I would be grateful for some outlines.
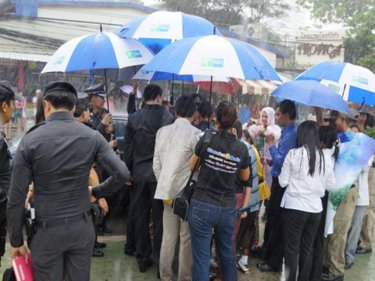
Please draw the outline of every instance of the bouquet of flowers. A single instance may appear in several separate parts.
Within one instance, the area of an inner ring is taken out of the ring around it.
[[[249,128],[249,132],[251,136],[258,151],[263,151],[263,150],[265,143],[265,130],[260,126],[253,125]]]

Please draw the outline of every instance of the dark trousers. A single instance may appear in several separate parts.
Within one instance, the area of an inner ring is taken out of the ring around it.
[[[259,211],[255,211],[248,214],[246,218],[241,220],[241,222],[237,238],[236,244],[237,250],[244,249],[250,249],[253,245],[253,243],[256,238],[256,233],[257,229],[256,225],[257,221],[257,217],[259,213]]]
[[[34,280],[41,281],[90,281],[91,258],[95,237],[95,233],[93,223],[91,217],[82,215],[80,218],[68,219],[64,222],[58,225],[53,225],[49,226],[48,224],[39,226],[36,233],[33,237],[31,242],[32,264]]]
[[[282,214],[283,233],[284,243],[285,271],[286,281],[309,281],[311,269],[313,253],[313,244],[320,223],[321,213],[312,213],[289,209],[283,209]],[[298,280],[297,277],[297,269],[298,271]]]
[[[5,250],[6,238],[7,230],[6,226],[7,226],[6,216],[6,212],[7,200],[3,200],[5,201],[0,202],[0,259],[3,255],[4,257]]]
[[[133,189],[131,192],[131,202],[128,216],[127,233],[128,235],[126,248],[131,248],[133,245],[137,254],[137,258],[141,260],[149,258],[152,252],[153,254],[154,263],[159,264],[160,251],[163,231],[163,224],[162,220],[163,216],[163,201],[154,199],[155,192],[157,184],[156,182],[135,182]],[[151,244],[149,225],[150,225],[150,212],[152,209],[153,231],[153,248]]]
[[[281,217],[281,209],[280,204],[285,191],[285,188],[280,187],[277,177],[273,177],[271,191],[271,195],[268,207],[267,220],[265,228],[264,243],[262,249],[263,254],[263,258],[268,264],[277,269],[281,269],[283,258],[283,245]]]
[[[313,255],[311,271],[310,277],[310,281],[321,281],[322,270],[323,266],[324,246],[324,233],[326,218],[328,198],[328,193],[327,191],[325,195],[322,199],[323,212],[321,214],[321,218],[317,232],[313,245]]]
[[[136,249],[135,222],[136,219],[135,214],[136,216],[135,212],[134,195],[135,197],[134,185],[132,185],[129,190],[130,201],[129,208],[126,220],[126,242],[123,250],[129,253],[135,253]]]

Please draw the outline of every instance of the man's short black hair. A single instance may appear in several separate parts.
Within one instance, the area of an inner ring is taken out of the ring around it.
[[[162,90],[160,86],[153,84],[151,84],[147,86],[144,91],[144,100],[145,102],[154,100],[159,97],[162,96],[163,91]]]
[[[199,105],[198,108],[198,112],[201,116],[202,118],[206,119],[211,117],[213,113],[213,109],[210,103],[206,101],[202,101]]]
[[[90,104],[87,99],[78,99],[76,103],[76,106],[75,111],[73,115],[77,118],[81,116],[86,110],[90,109]]]
[[[11,101],[15,99],[15,94],[11,88],[11,86],[9,82],[5,81],[0,81],[0,104],[2,104],[4,102],[8,104],[9,105]]]
[[[295,103],[290,100],[285,100],[281,102],[275,107],[279,109],[282,114],[288,114],[290,119],[293,120],[295,120],[297,116],[296,108]]]
[[[53,82],[48,84],[45,89],[43,95],[43,99],[50,102],[55,109],[65,109],[69,111],[73,109],[76,103],[77,97],[77,93],[74,87],[70,84],[66,82]]]
[[[192,97],[190,96],[183,95],[177,100],[175,106],[176,114],[181,117],[185,118],[187,117],[188,118],[192,117],[197,110],[197,106]]]

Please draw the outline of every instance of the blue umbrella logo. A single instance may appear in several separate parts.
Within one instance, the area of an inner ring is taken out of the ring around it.
[[[133,50],[135,51],[130,51],[126,52],[126,56],[130,59],[133,59],[142,58],[142,55],[140,51],[138,50]]]
[[[58,65],[62,63],[65,57],[66,56],[57,56],[59,57],[55,57],[52,62],[53,65]]]
[[[357,82],[358,83],[368,85],[368,79],[364,77],[358,76],[353,76],[353,81]]]
[[[165,24],[161,24],[159,25],[154,25],[151,27],[151,31],[154,32],[168,32],[170,27],[170,25]]]
[[[224,66],[224,59],[220,58],[206,58],[202,60],[201,65],[202,67],[215,68],[223,68]]]

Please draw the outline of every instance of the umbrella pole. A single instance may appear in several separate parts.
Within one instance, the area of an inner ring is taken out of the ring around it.
[[[342,93],[342,98],[344,98],[346,88],[347,84],[344,84],[344,87]]]
[[[172,80],[171,91],[170,102],[172,106],[174,103],[174,92],[173,94],[174,88],[174,74],[172,74]]]
[[[104,69],[104,73],[105,87],[106,97],[107,107],[108,113],[109,111],[109,101],[108,92],[107,77],[106,69]]]
[[[211,76],[210,79],[210,87],[209,98],[209,102],[211,106],[212,95],[212,91],[213,81],[213,76]]]

